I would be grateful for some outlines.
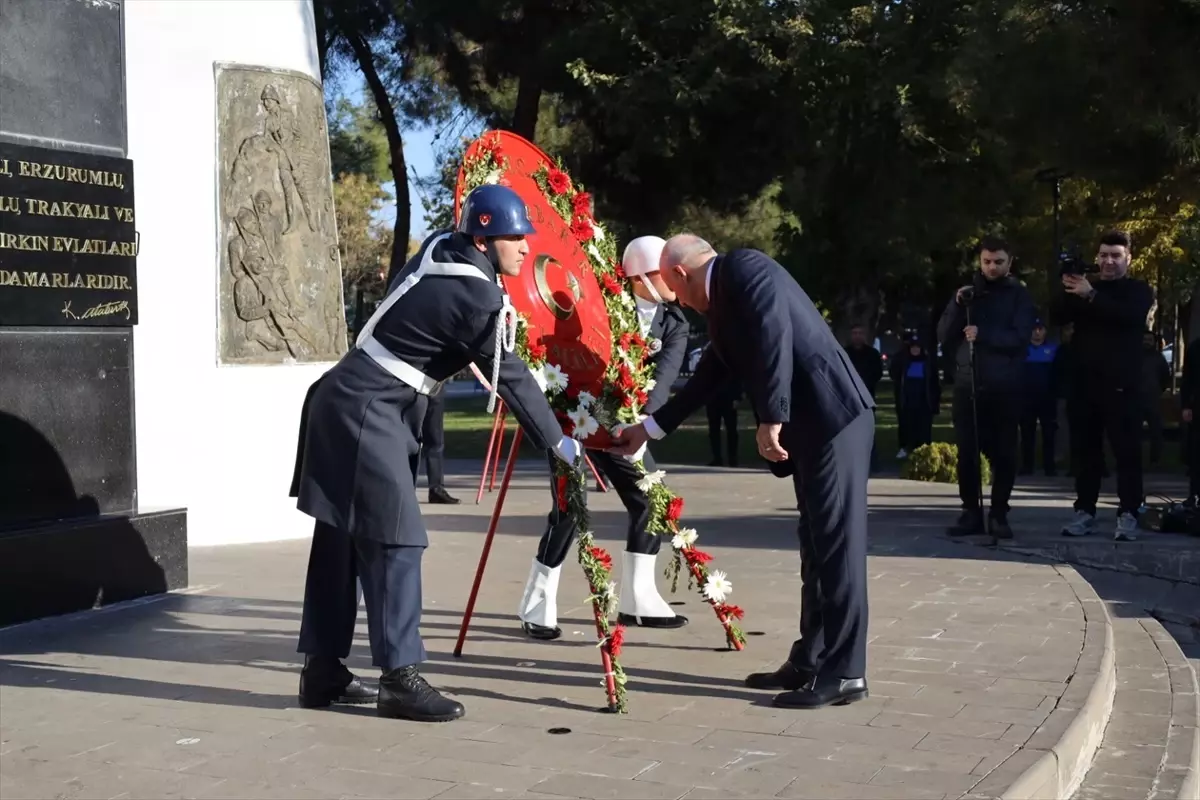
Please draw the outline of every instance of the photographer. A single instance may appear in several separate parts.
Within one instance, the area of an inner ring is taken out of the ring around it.
[[[1130,237],[1122,231],[1112,231],[1101,238],[1096,266],[1083,265],[1078,259],[1064,259],[1060,274],[1064,290],[1053,298],[1050,311],[1059,324],[1074,323],[1075,366],[1072,384],[1068,390],[1077,415],[1070,423],[1077,431],[1078,460],[1075,480],[1076,496],[1074,518],[1061,529],[1065,536],[1084,536],[1093,532],[1103,469],[1103,436],[1107,434],[1116,462],[1119,505],[1114,538],[1119,541],[1132,541],[1137,535],[1137,511],[1143,501],[1141,449],[1143,335],[1154,300],[1149,284],[1127,276],[1130,263]]]
[[[986,533],[981,506],[980,452],[990,458],[993,474],[988,530],[996,538],[1012,538],[1007,516],[1016,470],[1017,428],[1022,406],[1022,373],[1035,319],[1034,303],[1025,288],[1011,274],[1011,248],[1000,238],[987,237],[980,243],[980,272],[975,275],[971,286],[961,287],[947,306],[938,324],[938,337],[946,354],[954,353],[954,388],[952,414],[958,453],[958,479],[962,510],[959,520],[948,530],[952,537]]]

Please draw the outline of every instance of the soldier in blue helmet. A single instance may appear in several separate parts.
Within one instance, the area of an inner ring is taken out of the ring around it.
[[[387,295],[360,333],[354,347],[309,389],[302,413],[299,448],[291,495],[298,498],[298,508],[315,519],[298,651],[306,655],[300,682],[300,704],[311,708],[340,703],[376,703],[379,716],[426,721],[448,721],[464,716],[464,706],[432,689],[417,669],[426,656],[418,628],[422,608],[421,559],[428,540],[415,488],[422,423],[428,399],[443,383],[473,361],[492,376],[491,410],[499,393],[534,444],[578,466],[579,444],[565,435],[527,366],[514,353],[516,313],[500,283],[500,275],[518,276],[530,249],[525,237],[534,232],[524,202],[508,187],[487,184],[467,196],[457,230],[433,233],[409,262],[389,275]],[[365,598],[372,659],[383,674],[377,691],[352,674],[343,663],[350,650],[358,607],[357,578]]]

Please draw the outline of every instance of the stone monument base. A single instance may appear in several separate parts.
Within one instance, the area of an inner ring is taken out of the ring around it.
[[[187,512],[183,508],[124,515],[106,515],[38,524],[0,532],[0,626],[100,607],[186,587],[188,582],[187,537]]]

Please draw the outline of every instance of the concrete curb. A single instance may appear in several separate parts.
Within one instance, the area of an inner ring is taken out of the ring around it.
[[[1076,670],[1054,713],[1068,711],[1074,713],[1056,741],[1046,741],[1039,750],[1038,733],[1030,741],[1030,746],[1021,751],[1034,760],[999,796],[1004,800],[1057,800],[1072,797],[1085,776],[1100,745],[1113,707],[1116,685],[1114,635],[1107,607],[1088,582],[1070,566],[1055,566],[1056,570],[1071,587],[1081,605],[1085,618],[1084,644]]]
[[[1151,796],[1152,800],[1200,800],[1200,707],[1200,690],[1195,672],[1176,640],[1157,620],[1147,619],[1141,623],[1158,649],[1168,669],[1172,698],[1170,724],[1165,756],[1159,770]]]

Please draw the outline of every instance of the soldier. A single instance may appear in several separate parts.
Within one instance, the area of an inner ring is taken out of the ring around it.
[[[646,493],[637,487],[640,475],[632,459],[599,450],[588,450],[588,454],[600,473],[611,481],[630,516],[623,562],[623,579],[620,584],[619,621],[623,624],[659,628],[680,628],[688,622],[686,617],[676,614],[658,592],[655,582],[655,561],[661,542],[659,535],[646,529],[652,511]],[[659,260],[665,241],[649,235],[631,241],[623,254],[623,270],[630,279],[642,335],[648,340],[654,371],[654,384],[643,412],[649,414],[667,401],[686,354],[689,324],[674,300],[675,296],[658,275]],[[572,518],[559,512],[553,499],[546,529],[541,539],[518,611],[525,634],[537,640],[558,639],[556,596],[561,568],[576,532]],[[656,469],[648,451],[642,457],[647,471]],[[552,480],[551,497],[555,497]]]
[[[500,285],[499,274],[517,276],[530,249],[524,237],[535,232],[520,197],[506,186],[477,187],[466,199],[458,230],[435,233],[390,283],[391,288],[350,351],[309,390],[302,415],[300,447],[292,489],[300,510],[316,519],[298,650],[306,655],[300,682],[300,704],[309,708],[376,701],[379,716],[424,721],[447,721],[464,716],[464,707],[433,689],[417,671],[426,654],[418,629],[422,609],[421,559],[428,540],[415,489],[421,423],[429,396],[471,361],[492,368],[492,408],[498,391],[535,445],[574,465],[580,456],[580,444],[565,435],[527,366],[513,355],[516,315]],[[362,582],[373,663],[383,671],[378,691],[365,685],[341,663],[349,654],[357,612],[356,577]]]

